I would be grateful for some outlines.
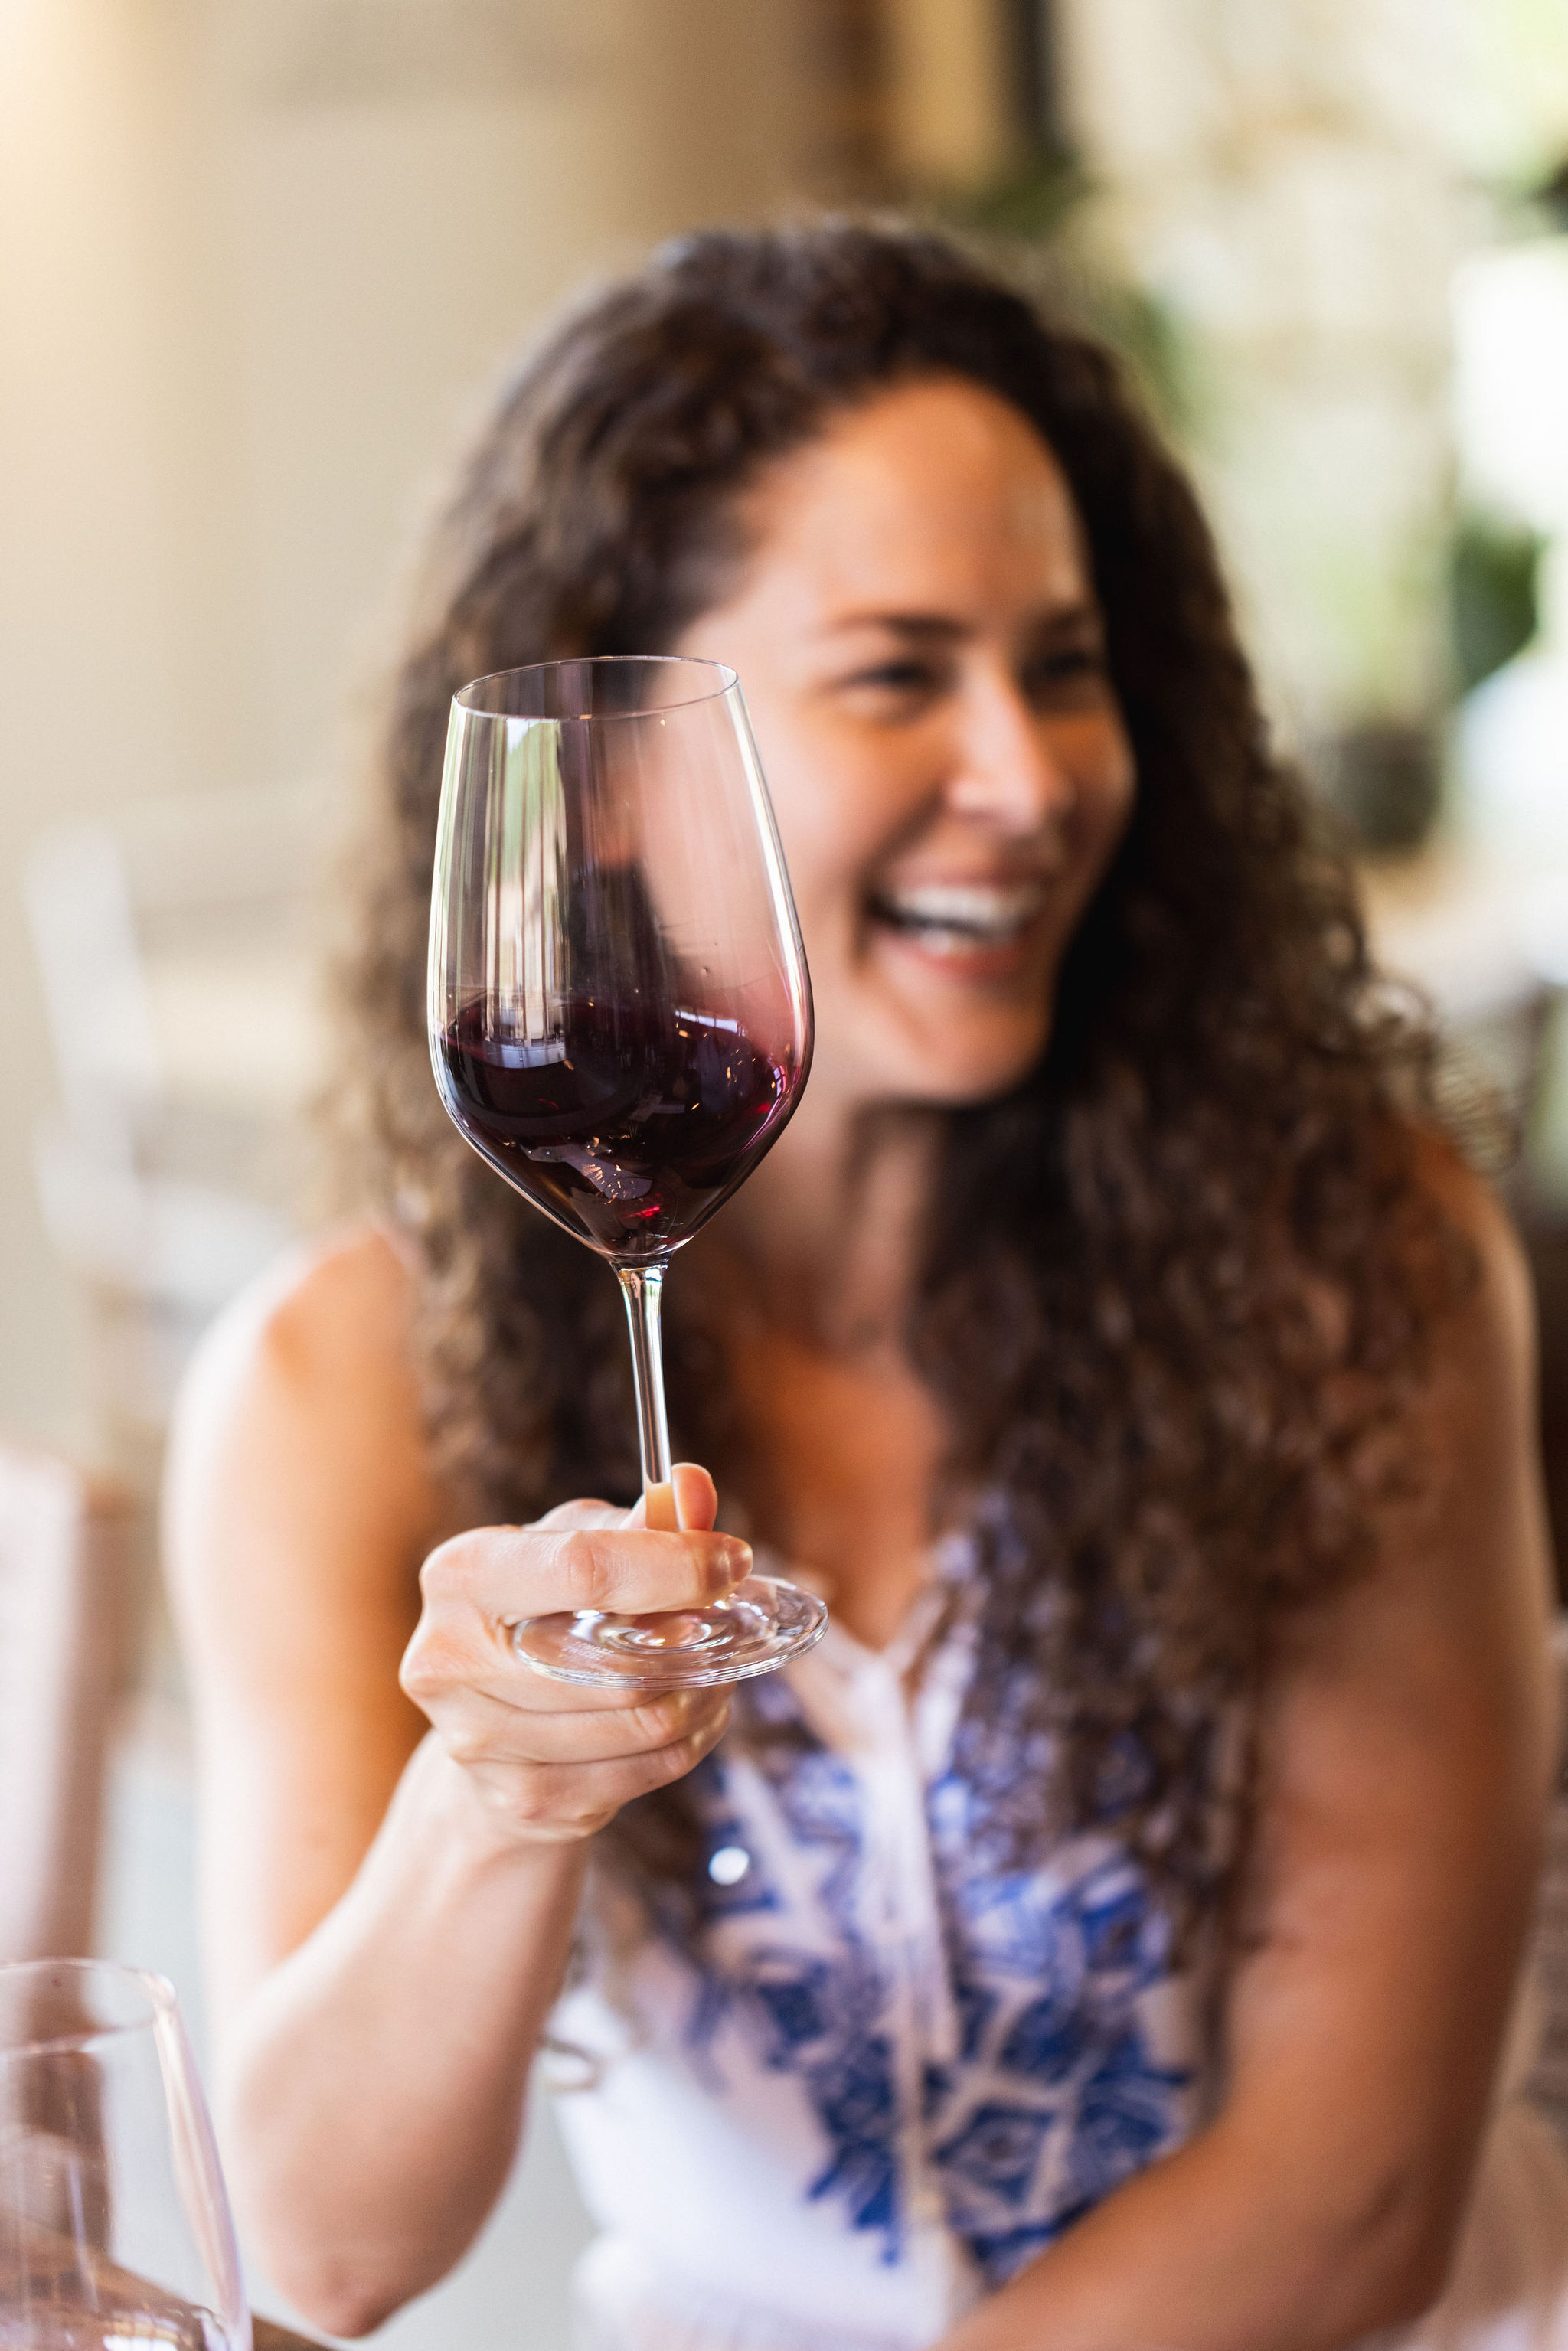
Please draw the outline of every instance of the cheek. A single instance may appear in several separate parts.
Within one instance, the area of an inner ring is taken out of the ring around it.
[[[1077,767],[1079,822],[1085,856],[1097,881],[1112,861],[1128,828],[1136,795],[1136,773],[1131,745],[1119,722],[1097,728],[1095,740],[1084,747],[1084,757]]]
[[[763,747],[764,768],[801,921],[831,919],[833,913],[857,906],[863,873],[884,842],[887,821],[885,778],[859,775],[840,747],[813,748],[809,742],[779,748],[771,760]]]
[[[768,776],[770,794],[797,909],[811,946],[811,935],[831,902],[837,873],[837,842],[829,813],[810,790],[792,789],[790,778],[781,771],[777,783]]]

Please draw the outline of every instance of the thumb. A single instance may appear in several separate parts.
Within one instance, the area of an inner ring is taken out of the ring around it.
[[[659,1531],[706,1531],[713,1527],[717,1507],[716,1488],[708,1472],[697,1464],[681,1463],[674,1466],[671,1481],[644,1493],[627,1515],[623,1524],[632,1527],[646,1526]]]

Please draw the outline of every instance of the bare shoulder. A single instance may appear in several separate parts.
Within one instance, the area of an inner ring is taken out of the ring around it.
[[[362,1225],[291,1249],[248,1285],[218,1317],[199,1350],[184,1395],[186,1404],[215,1384],[221,1389],[235,1381],[258,1383],[303,1395],[329,1390],[343,1377],[394,1391],[407,1384],[413,1296],[413,1271],[393,1239],[381,1227]]]
[[[1477,1280],[1470,1303],[1526,1349],[1533,1346],[1534,1318],[1531,1279],[1522,1246],[1511,1217],[1493,1187],[1467,1163],[1448,1137],[1424,1126],[1414,1132],[1415,1172],[1419,1182],[1473,1253]]]
[[[428,1470],[412,1341],[413,1277],[386,1234],[364,1228],[290,1252],[231,1304],[204,1340],[184,1384],[171,1449],[164,1512],[165,1562],[184,1650],[197,1736],[207,1938],[213,1993],[220,2021],[266,1970],[308,1933],[349,1884],[426,1725],[399,1688],[398,1663],[419,1617],[418,1563],[438,1536],[439,1504]]]
[[[1458,1277],[1430,1325],[1425,1356],[1393,1419],[1372,1437],[1362,1465],[1376,1522],[1376,1570],[1348,1583],[1339,1603],[1312,1612],[1279,1648],[1287,1671],[1307,1659],[1336,1672],[1349,1661],[1375,1658],[1384,1691],[1428,1668],[1436,1683],[1450,1677],[1473,1695],[1490,1678],[1500,1705],[1520,1727],[1550,1721],[1551,1701],[1547,1644],[1553,1582],[1538,1447],[1534,1315],[1531,1277],[1521,1242],[1502,1202],[1441,1134],[1422,1128],[1414,1134],[1415,1177],[1447,1225]]]
[[[1468,1259],[1458,1297],[1433,1329],[1429,1381],[1423,1413],[1458,1467],[1477,1448],[1506,1458],[1513,1476],[1528,1483],[1534,1479],[1536,1336],[1533,1287],[1523,1248],[1506,1208],[1490,1186],[1468,1165],[1447,1138],[1425,1129],[1416,1135],[1416,1175]]]
[[[206,1336],[187,1375],[175,1421],[166,1496],[170,1566],[175,1584],[228,1583],[261,1545],[271,1549],[268,1583],[286,1582],[330,1557],[332,1583],[355,1574],[401,1575],[434,1540],[442,1506],[430,1474],[412,1343],[413,1273],[394,1242],[378,1228],[364,1226],[291,1251],[234,1300]]]
[[[1260,1709],[1252,1817],[1228,2012],[1233,2098],[1289,2117],[1330,2083],[1321,2111],[1345,2118],[1347,2163],[1370,2153],[1446,2256],[1485,2114],[1526,1925],[1557,1750],[1549,1638],[1552,1583],[1536,1447],[1531,1291],[1522,1253],[1501,1204],[1439,1135],[1416,1133],[1414,1176],[1448,1229],[1441,1238],[1462,1279],[1436,1285],[1427,1345],[1392,1387],[1394,1405],[1354,1459],[1351,1509],[1373,1521],[1358,1569],[1316,1603],[1277,1619]],[[1280,2099],[1298,2060],[1301,2088]]]

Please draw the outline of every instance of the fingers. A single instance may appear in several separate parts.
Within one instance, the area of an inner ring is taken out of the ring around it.
[[[443,1740],[455,1760],[465,1763],[582,1766],[632,1761],[663,1754],[672,1756],[672,1769],[690,1769],[689,1762],[674,1766],[674,1750],[692,1745],[699,1754],[716,1743],[728,1723],[731,1694],[725,1688],[642,1695],[641,1703],[613,1711],[583,1709],[569,1714],[538,1714],[479,1692],[465,1692],[461,1702],[440,1708]]]
[[[427,1613],[405,1652],[400,1679],[404,1691],[433,1720],[439,1703],[450,1694],[472,1692],[516,1712],[552,1717],[630,1714],[649,1704],[659,1693],[618,1680],[594,1685],[575,1684],[544,1675],[513,1652],[510,1625],[469,1615],[450,1615],[436,1623]]]
[[[716,1487],[708,1472],[698,1464],[682,1463],[674,1467],[669,1492],[673,1494],[680,1530],[702,1531],[712,1528],[717,1507]],[[599,1499],[575,1499],[557,1506],[536,1522],[540,1528],[572,1528],[643,1527],[647,1524],[645,1497],[641,1496],[629,1512]]]
[[[628,1523],[628,1515],[624,1510],[599,1499],[574,1499],[557,1506],[534,1523],[540,1529],[617,1527]]]
[[[512,1652],[511,1629],[521,1619],[590,1608],[633,1615],[710,1604],[751,1572],[748,1546],[711,1531],[716,1499],[711,1479],[695,1465],[681,1465],[664,1496],[678,1509],[680,1526],[667,1532],[643,1525],[642,1506],[629,1514],[596,1499],[563,1504],[533,1528],[481,1528],[455,1538],[432,1553],[420,1573],[424,1608],[402,1663],[401,1685],[433,1723],[448,1753],[521,1837],[563,1839],[591,1835],[625,1802],[680,1778],[714,1747],[729,1719],[728,1689],[649,1693],[618,1684],[585,1688],[541,1677]]]
[[[663,1530],[670,1524],[663,1514],[666,1507],[673,1511],[674,1525],[684,1531],[703,1531],[712,1528],[717,1507],[717,1490],[708,1472],[696,1464],[674,1464],[669,1487],[658,1489],[659,1507],[653,1523]],[[623,1522],[630,1527],[648,1524],[648,1497],[642,1495]]]
[[[427,1605],[458,1598],[494,1622],[588,1609],[632,1614],[708,1604],[723,1597],[751,1571],[750,1548],[735,1538],[696,1529],[664,1534],[635,1526],[556,1526],[488,1528],[455,1536],[429,1556],[421,1575]]]
[[[446,1694],[467,1688],[536,1715],[630,1713],[645,1705],[649,1694],[617,1684],[591,1689],[541,1677],[512,1655],[511,1628],[522,1619],[590,1607],[630,1614],[711,1604],[751,1571],[751,1554],[744,1542],[709,1531],[717,1499],[712,1479],[697,1465],[681,1464],[672,1480],[685,1523],[668,1535],[641,1526],[642,1505],[630,1514],[597,1499],[560,1504],[532,1528],[478,1528],[453,1539],[430,1555],[422,1571],[424,1612],[404,1662],[403,1687],[428,1715]]]
[[[714,1744],[724,1727],[721,1721],[708,1725],[664,1748],[592,1765],[575,1763],[532,1765],[478,1757],[463,1766],[517,1834],[528,1840],[570,1841],[592,1835],[624,1805],[674,1782],[694,1769]]]

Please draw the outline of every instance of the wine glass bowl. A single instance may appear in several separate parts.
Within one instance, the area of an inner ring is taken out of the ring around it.
[[[168,2351],[250,2351],[251,2335],[229,2212],[205,2106],[172,1989],[162,1978],[105,1961],[47,1960],[0,1965],[0,2343],[8,2351],[111,2351],[129,2343],[168,2346]]]
[[[809,1073],[812,1034],[810,984],[788,877],[737,681],[722,665],[676,657],[606,656],[543,664],[480,679],[455,696],[449,730],[433,893],[428,1010],[433,1064],[442,1102],[463,1136],[517,1192],[614,1267],[625,1297],[632,1337],[647,1524],[675,1525],[659,1346],[659,1304],[666,1264],[749,1175],[789,1122]],[[755,1577],[715,1606],[622,1618],[598,1612],[525,1620],[513,1635],[517,1655],[558,1678],[662,1687],[725,1682],[771,1669],[819,1637],[827,1619],[819,1601],[771,1578]]]

